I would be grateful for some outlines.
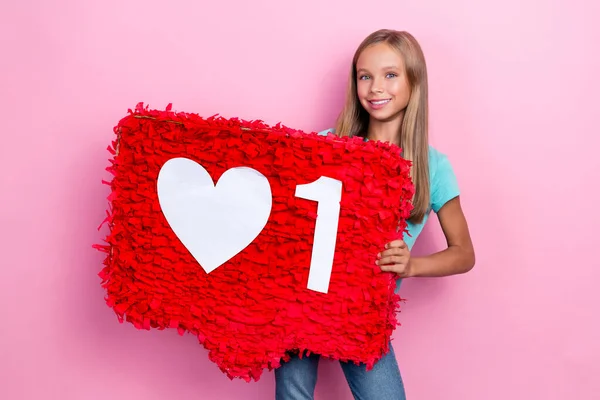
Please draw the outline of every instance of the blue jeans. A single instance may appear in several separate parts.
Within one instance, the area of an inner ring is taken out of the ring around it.
[[[390,351],[374,365],[373,369],[367,372],[364,364],[358,365],[351,363],[339,362],[355,400],[405,400],[405,390],[393,348],[390,343]],[[283,364],[275,370],[276,392],[276,400],[312,400],[314,396],[319,359],[318,355],[311,354],[300,359],[296,354],[291,360]]]

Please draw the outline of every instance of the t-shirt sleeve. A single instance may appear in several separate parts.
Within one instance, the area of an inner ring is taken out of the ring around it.
[[[330,133],[335,133],[335,129],[333,128],[329,128],[331,129],[328,129],[318,132],[319,135],[326,136]]]
[[[456,176],[448,157],[442,153],[435,151],[431,156],[435,157],[434,164],[435,166],[432,172],[431,196],[432,210],[436,213],[449,201],[458,196],[459,196],[460,192]]]

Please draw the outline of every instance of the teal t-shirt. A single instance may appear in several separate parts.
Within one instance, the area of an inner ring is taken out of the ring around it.
[[[409,221],[407,228],[409,235],[405,233],[403,239],[410,250],[413,246],[423,229],[432,209],[436,213],[440,210],[445,203],[456,197],[460,194],[456,176],[447,156],[429,145],[429,165],[430,187],[430,207],[422,222],[418,224],[414,224]],[[333,128],[319,132],[323,136],[334,132]],[[398,280],[397,290],[399,289],[401,280]]]

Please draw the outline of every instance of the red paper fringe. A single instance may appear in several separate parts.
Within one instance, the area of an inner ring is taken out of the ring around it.
[[[172,112],[170,104],[165,111],[150,110],[141,103],[115,126],[116,139],[108,149],[112,156],[108,169],[115,177],[107,183],[111,187],[110,205],[105,222],[111,227],[105,245],[93,246],[106,253],[105,266],[99,274],[107,293],[106,302],[115,312],[120,322],[127,321],[140,330],[173,328],[194,334],[209,352],[209,357],[231,379],[258,380],[264,369],[278,368],[293,351],[317,353],[334,359],[366,364],[369,370],[388,350],[389,339],[398,322],[396,317],[401,299],[394,291],[397,277],[393,274],[381,272],[375,261],[384,244],[401,236],[412,207],[413,186],[409,176],[410,163],[402,158],[398,147],[380,142],[363,142],[361,138],[324,137],[278,125],[271,127],[260,121],[245,121],[214,116],[206,119],[195,114]],[[273,193],[273,206],[270,218],[262,233],[242,252],[214,271],[207,275],[171,230],[161,211],[157,197],[156,180],[161,166],[172,157],[187,157],[201,164],[216,181],[227,169],[238,166],[252,167],[268,177]],[[316,214],[316,203],[294,197],[295,185],[315,181],[320,176],[328,176],[343,181],[343,191],[335,257],[328,294],[320,293],[306,289]]]

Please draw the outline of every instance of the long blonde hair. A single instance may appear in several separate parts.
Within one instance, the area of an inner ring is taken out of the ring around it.
[[[359,57],[363,50],[374,44],[385,43],[397,51],[402,56],[411,93],[401,127],[400,138],[400,145],[403,157],[412,162],[411,177],[415,186],[415,194],[413,198],[413,208],[409,220],[414,223],[418,223],[422,221],[430,206],[429,164],[428,155],[429,146],[428,135],[428,86],[426,62],[421,47],[415,38],[407,32],[384,29],[374,32],[366,37],[356,50],[353,59],[349,78],[345,105],[337,120],[336,127],[336,133],[340,136],[366,136],[369,122],[369,115],[360,104],[357,94],[357,74],[356,65]]]

